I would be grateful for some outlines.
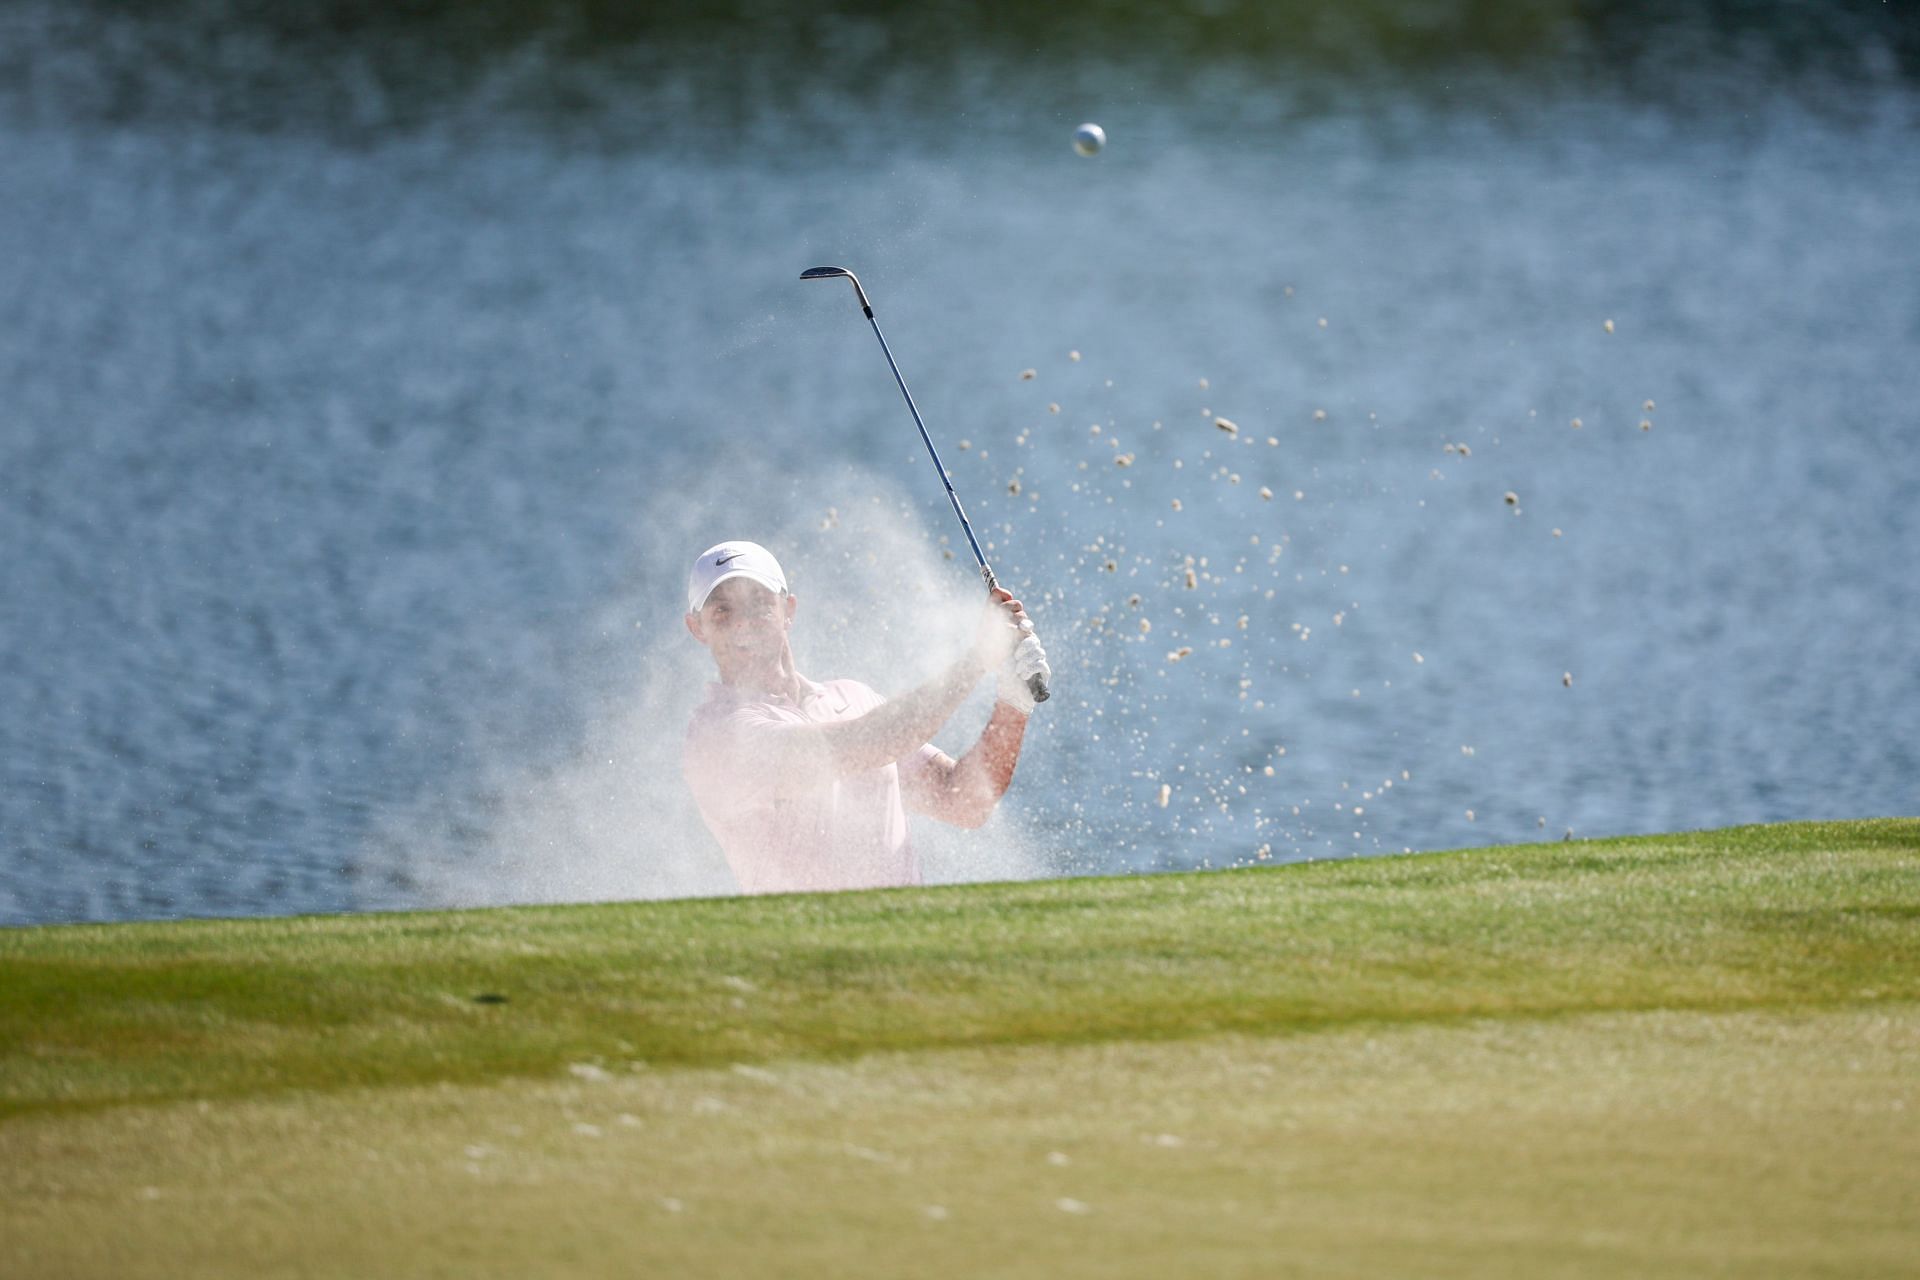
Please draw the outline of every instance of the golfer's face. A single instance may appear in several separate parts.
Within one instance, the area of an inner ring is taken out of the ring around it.
[[[702,638],[723,670],[777,659],[782,651],[792,611],[792,599],[742,577],[723,582],[711,593],[700,611]]]

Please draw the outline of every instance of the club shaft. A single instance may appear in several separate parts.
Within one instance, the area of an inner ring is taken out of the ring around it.
[[[923,442],[943,483],[944,488],[990,591],[997,588],[998,583],[972,529],[967,516],[904,379],[869,305],[863,307],[916,424]]]
[[[985,556],[921,415],[874,314],[873,308],[856,276],[844,268],[823,266],[807,269],[800,278],[808,280],[845,278],[851,283],[863,312],[871,325],[936,470],[977,562],[983,580],[990,594],[1001,588]],[[1037,672],[1027,678],[1027,687],[1036,705],[1050,699],[1049,684],[1044,674]],[[1032,628],[1029,622],[1023,629],[1031,636]]]

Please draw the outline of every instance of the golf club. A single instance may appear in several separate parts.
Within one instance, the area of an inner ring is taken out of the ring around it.
[[[861,307],[872,327],[936,469],[945,487],[947,495],[975,556],[983,579],[990,593],[999,588],[999,583],[985,557],[913,399],[874,316],[874,311],[857,277],[849,270],[836,266],[820,266],[806,269],[800,276],[801,281],[844,278],[852,284]],[[1029,678],[1028,687],[1036,703],[1047,701],[1051,693],[1044,677],[1037,674]]]

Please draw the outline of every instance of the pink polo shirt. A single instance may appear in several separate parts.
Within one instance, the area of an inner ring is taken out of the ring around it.
[[[704,820],[717,839],[741,888],[749,893],[831,890],[921,884],[901,796],[900,770],[920,771],[939,753],[930,743],[885,767],[835,779],[823,758],[814,763],[789,765],[784,776],[771,765],[770,736],[809,724],[853,720],[885,700],[868,686],[848,679],[817,684],[802,677],[799,703],[780,694],[738,692],[722,683],[709,684],[707,700],[693,713],[683,748],[683,772]]]

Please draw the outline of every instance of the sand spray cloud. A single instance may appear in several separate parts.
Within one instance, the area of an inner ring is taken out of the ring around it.
[[[780,558],[799,603],[793,638],[797,667],[812,679],[852,677],[890,695],[911,688],[963,650],[977,621],[982,597],[969,557],[951,555],[921,509],[889,481],[861,468],[835,466],[800,475],[731,466],[723,490],[656,495],[635,513],[628,556],[636,567],[630,586],[582,624],[596,629],[600,669],[583,676],[584,726],[575,740],[541,762],[476,758],[461,812],[433,803],[390,823],[377,842],[379,862],[400,862],[419,899],[447,906],[703,896],[735,892],[732,877],[690,799],[679,768],[686,721],[713,677],[711,660],[684,627],[684,574],[695,553],[719,540],[741,537],[763,543]],[[1026,878],[1045,873],[1049,863],[1025,818],[1016,790],[986,827],[969,833],[916,817],[912,834],[931,883]],[[991,711],[991,682],[985,682],[934,741],[956,757],[970,745]]]

